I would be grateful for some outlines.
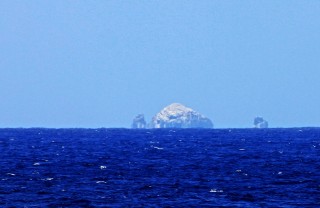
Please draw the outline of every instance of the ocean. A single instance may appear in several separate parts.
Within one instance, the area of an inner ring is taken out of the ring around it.
[[[0,129],[0,207],[50,207],[54,208],[65,207],[247,207],[320,207],[320,128],[264,129],[147,129],[143,130],[123,129],[33,129]]]

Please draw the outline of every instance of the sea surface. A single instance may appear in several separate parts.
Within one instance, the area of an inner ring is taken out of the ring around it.
[[[147,207],[316,207],[320,207],[320,128],[294,128],[290,129],[184,129],[133,130],[129,129],[0,129],[0,207]]]

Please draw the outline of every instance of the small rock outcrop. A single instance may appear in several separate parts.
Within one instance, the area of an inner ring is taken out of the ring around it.
[[[254,120],[254,127],[257,128],[268,128],[268,122],[261,117],[256,117]]]
[[[213,124],[211,120],[190,108],[178,103],[174,103],[166,107],[153,117],[151,122],[149,125],[150,128],[213,128]]]
[[[146,128],[146,120],[145,122],[144,114],[138,114],[133,120],[131,127],[137,129],[142,129]]]

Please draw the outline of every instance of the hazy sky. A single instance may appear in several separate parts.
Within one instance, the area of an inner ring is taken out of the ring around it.
[[[179,0],[91,1],[69,1],[65,0],[39,1],[30,0],[26,1],[0,0],[0,127],[129,127],[134,116],[143,112],[148,120],[161,109],[172,102],[180,102],[211,118],[217,128],[234,127],[251,127],[255,116],[260,115],[270,122],[270,127],[320,126],[320,0],[283,0],[249,1]]]

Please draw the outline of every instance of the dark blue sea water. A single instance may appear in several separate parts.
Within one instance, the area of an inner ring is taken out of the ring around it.
[[[302,129],[261,129],[185,130],[174,129],[168,130],[91,129],[0,129],[0,207],[166,207],[320,207],[320,128],[304,128]]]

